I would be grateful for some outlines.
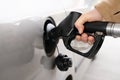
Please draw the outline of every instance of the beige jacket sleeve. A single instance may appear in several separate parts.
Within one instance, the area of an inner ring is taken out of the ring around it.
[[[102,16],[105,21],[118,22],[120,22],[120,0],[102,0],[102,1],[95,6],[95,7]]]

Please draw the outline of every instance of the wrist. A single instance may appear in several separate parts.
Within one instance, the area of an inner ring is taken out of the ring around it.
[[[88,20],[89,22],[94,21],[102,21],[102,16],[98,11],[98,10],[94,8],[95,9],[93,9],[85,14],[88,14],[88,18],[89,16]]]

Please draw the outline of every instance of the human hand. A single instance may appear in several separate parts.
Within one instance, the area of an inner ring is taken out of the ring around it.
[[[78,41],[82,41],[86,43],[93,44],[95,42],[94,37],[90,36],[89,36],[85,33],[84,32],[84,23],[88,22],[97,21],[102,21],[102,17],[99,12],[95,9],[92,10],[81,15],[75,23],[75,26],[78,30],[81,35],[82,36],[77,35],[76,38]]]

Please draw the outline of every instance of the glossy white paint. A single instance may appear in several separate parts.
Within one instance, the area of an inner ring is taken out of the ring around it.
[[[44,52],[42,36],[43,36],[43,24],[41,23],[45,23],[42,21],[45,21],[44,19],[42,20],[41,19],[36,21],[37,20],[27,19],[26,19],[13,24],[14,23],[10,23],[0,24],[1,31],[0,32],[0,53],[1,57],[0,55],[0,79],[3,80],[40,80],[50,80],[48,79],[54,80],[58,80],[65,79],[69,74],[73,74],[74,72],[74,67],[73,67],[67,72],[63,72],[59,71],[56,67],[52,68],[53,64],[53,62],[55,58],[58,53],[57,51],[55,52],[53,56],[49,58],[47,57],[45,52]],[[72,58],[72,53],[71,56]]]

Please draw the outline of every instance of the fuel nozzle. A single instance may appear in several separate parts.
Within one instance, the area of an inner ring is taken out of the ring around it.
[[[106,32],[108,36],[112,36],[116,38],[116,37],[120,37],[120,23],[108,23],[106,30]]]
[[[81,16],[81,13],[77,12],[70,12],[70,13],[66,18],[61,21],[59,25],[48,32],[47,32],[49,39],[46,41],[51,41],[49,42],[45,42],[47,43],[46,46],[48,50],[49,48],[51,52],[53,48],[54,49],[55,49],[58,41],[60,37],[61,38],[62,38],[63,41],[65,46],[67,49],[72,51],[84,57],[86,57],[90,59],[94,59],[95,55],[97,54],[103,43],[105,36],[107,36],[120,37],[120,24],[118,23],[119,24],[107,22],[98,21],[90,22],[86,22],[84,25],[84,33],[87,33],[89,35],[95,34],[93,36],[95,40],[94,44],[93,45],[89,51],[85,52],[83,52],[74,48],[71,44],[71,42],[75,39],[76,35],[82,35],[78,33],[80,32],[76,29],[76,28],[74,24],[75,24],[76,20]],[[47,45],[48,43],[50,44],[52,43],[53,45],[53,43],[56,45],[54,46],[51,48],[52,47],[47,47]]]

